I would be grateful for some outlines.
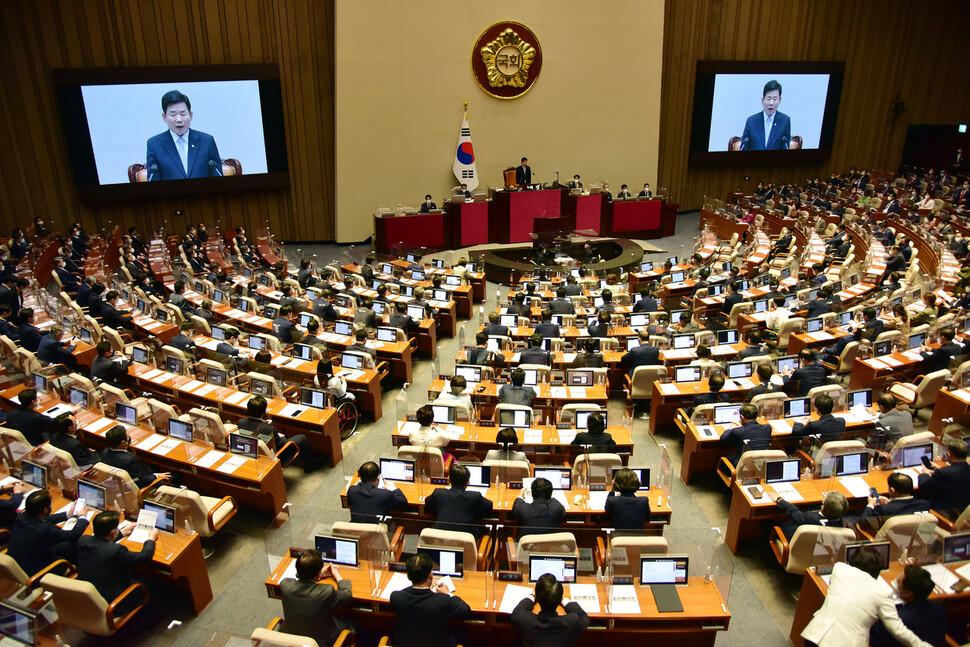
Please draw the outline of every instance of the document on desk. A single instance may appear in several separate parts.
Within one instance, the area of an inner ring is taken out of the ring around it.
[[[950,391],[949,393],[965,403],[970,403],[970,390],[964,389],[954,391]]]
[[[250,459],[240,456],[229,456],[231,457],[218,467],[216,469],[217,471],[228,474],[231,474],[244,464]]]
[[[568,512],[570,508],[570,504],[566,496],[564,491],[560,490],[554,490],[551,498],[558,500]]]
[[[289,368],[298,369],[309,363],[306,361],[299,358],[292,358],[285,364]]]
[[[55,418],[63,413],[67,413],[73,411],[73,406],[69,404],[60,403],[43,412],[46,417]]]
[[[157,511],[140,510],[137,519],[135,528],[128,537],[127,540],[136,543],[143,543],[148,540],[150,531],[156,527],[157,515]]]
[[[290,417],[296,417],[303,413],[308,407],[304,405],[291,404],[286,405],[279,411],[277,415],[285,416]]]
[[[355,369],[343,369],[336,373],[345,379],[345,380],[350,381],[355,381],[360,379],[364,375],[364,371]],[[450,391],[450,386],[449,388],[444,392]]]
[[[920,472],[914,468],[906,468],[902,469],[893,470],[897,473],[908,475],[912,480],[914,484],[918,483]]]
[[[703,439],[708,439],[719,438],[719,434],[717,432],[715,426],[702,425],[696,427],[699,437]]]
[[[398,433],[408,435],[420,429],[420,424],[415,421],[399,421],[398,426]]]
[[[166,440],[166,436],[153,433],[144,439],[135,444],[135,448],[142,450],[149,451],[162,442]]]
[[[452,440],[457,440],[461,438],[464,432],[464,428],[460,426],[456,425],[448,425],[444,427],[444,433]]]
[[[523,444],[541,444],[543,440],[543,433],[541,429],[528,428],[523,431]]]
[[[601,610],[599,601],[597,588],[595,584],[570,584],[568,587],[568,597],[579,604],[587,613],[599,613]]]
[[[787,501],[794,503],[795,502],[803,501],[805,499],[798,490],[790,483],[781,483],[771,484],[772,489],[781,497]]]
[[[641,610],[634,585],[614,585],[613,587],[609,610],[611,614],[640,614]]]
[[[379,597],[388,601],[390,596],[393,592],[399,591],[411,586],[411,582],[408,579],[406,573],[397,572],[392,574],[390,579],[381,592]]]
[[[109,418],[102,417],[95,420],[82,427],[87,431],[101,435],[102,435],[102,431],[113,425],[115,421]]]
[[[179,389],[183,391],[190,392],[194,392],[198,388],[206,384],[199,380],[192,380],[184,384],[180,385]]]
[[[588,397],[587,387],[578,386],[580,387],[569,386],[568,389],[568,397],[571,399],[584,399]]]
[[[910,350],[903,353],[903,357],[904,356],[913,361],[922,361],[923,357],[918,351]]]
[[[521,353],[517,352],[513,354],[511,358],[510,363],[515,364],[519,364],[520,360]]]
[[[284,355],[280,355],[271,359],[271,365],[278,366],[287,362],[290,358]]]
[[[694,350],[690,349],[679,349],[677,350],[670,349],[662,351],[665,360],[680,359],[689,359],[693,357]]]
[[[215,450],[211,450],[195,462],[195,466],[205,468],[210,468],[220,459],[227,454],[224,452]]]
[[[206,385],[194,391],[194,395],[200,396],[204,396],[215,391],[218,386],[214,384],[206,384]]]
[[[861,476],[852,476],[850,477],[842,477],[838,479],[840,483],[853,497],[860,498],[868,498],[870,486]]]
[[[866,364],[872,368],[879,370],[888,368],[888,365],[883,362],[880,358],[871,358],[862,361]]]
[[[880,358],[882,362],[888,365],[893,367],[898,366],[902,366],[903,362],[891,356],[884,356]]]
[[[576,359],[577,353],[563,353],[563,360],[565,364],[571,364]]]
[[[149,450],[151,453],[159,455],[166,455],[171,451],[183,443],[182,441],[172,438],[168,438],[161,443]]]
[[[663,395],[679,395],[680,391],[678,385],[675,383],[664,383],[659,385],[660,390]]]
[[[549,388],[550,397],[554,399],[566,399],[568,391],[566,387],[554,387]]]
[[[745,390],[749,390],[757,386],[748,378],[742,378],[734,381],[740,384],[740,388]]]
[[[768,421],[771,427],[773,432],[781,434],[787,434],[791,433],[792,429],[791,425],[787,419],[773,419]]]
[[[588,507],[592,510],[601,511],[605,511],[605,505],[609,492],[605,491],[590,491],[588,499]]]
[[[570,430],[563,429],[559,430],[558,429],[559,441],[562,444],[570,444],[575,438],[577,434],[577,430]]]
[[[503,613],[510,614],[522,599],[526,598],[533,592],[532,587],[528,587],[514,584],[507,584],[502,599],[500,606],[499,611]]]
[[[955,568],[955,572],[965,579],[970,580],[970,562],[956,569]]]
[[[954,592],[952,587],[960,581],[956,574],[952,573],[944,564],[930,564],[923,566],[930,574],[937,587],[945,594],[950,594]]]
[[[239,391],[225,398],[224,402],[229,404],[236,405],[240,404],[250,396],[250,394],[245,392]]]
[[[145,373],[142,373],[139,377],[145,380],[149,381],[153,381],[157,378],[166,372],[156,368],[149,371]]]

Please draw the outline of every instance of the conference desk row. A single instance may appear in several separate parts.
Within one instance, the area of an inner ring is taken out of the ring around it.
[[[532,404],[533,409],[540,409],[547,420],[552,420],[554,413],[568,403],[581,403],[595,405],[606,408],[608,396],[606,383],[589,386],[553,386],[547,383],[532,386],[536,394]],[[499,402],[499,393],[502,385],[488,380],[479,384],[475,391],[469,394],[480,409],[481,418],[487,418],[491,415],[494,408]],[[450,388],[447,380],[439,376],[428,389],[428,401],[436,399],[446,388]]]
[[[650,587],[634,585],[613,585],[589,575],[580,575],[575,584],[564,585],[564,595],[581,603],[590,617],[590,625],[577,644],[584,647],[605,644],[627,646],[650,644],[712,646],[719,631],[727,631],[731,615],[715,582],[690,576],[687,585],[676,588],[684,608],[680,613],[659,613]],[[494,646],[515,644],[518,638],[508,616],[516,603],[533,590],[534,586],[528,582],[509,582],[498,579],[495,571],[466,571],[462,578],[452,578],[456,594],[471,607],[472,617],[463,623],[454,623],[453,628],[463,633],[462,643],[469,646]],[[394,634],[395,615],[389,604],[390,593],[410,585],[404,573],[392,571],[382,563],[367,561],[356,567],[340,566],[341,576],[351,582],[353,598],[352,611],[360,628],[376,636]],[[295,576],[295,560],[301,549],[293,547],[277,564],[264,582],[269,598],[280,599],[280,581]]]
[[[393,215],[374,215],[375,250],[384,253],[401,253],[408,249],[453,249],[487,243],[512,243],[531,242],[531,235],[536,228],[535,219],[566,217],[566,231],[589,230],[600,236],[627,238],[658,238],[673,235],[675,230],[677,204],[668,204],[661,198],[618,200],[609,201],[605,194],[589,195],[570,195],[567,189],[548,189],[533,191],[495,191],[493,200],[473,202],[447,202],[444,209],[425,214]]]

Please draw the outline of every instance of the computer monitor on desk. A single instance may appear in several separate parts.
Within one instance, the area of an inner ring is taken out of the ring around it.
[[[542,575],[549,574],[554,575],[559,583],[576,583],[577,567],[577,557],[561,555],[529,554],[529,581],[535,583]]]
[[[531,411],[521,410],[504,410],[499,411],[499,427],[529,427],[531,423]]]
[[[667,584],[682,586],[688,584],[689,562],[688,557],[670,556],[640,556],[640,584],[644,586]]]
[[[740,424],[740,410],[743,404],[727,404],[725,405],[718,405],[714,407],[714,414],[713,416],[714,424],[719,425],[732,427]]]
[[[149,360],[149,355],[147,349],[139,346],[131,346],[131,357],[134,362],[143,364],[147,364]]]
[[[727,377],[731,379],[739,379],[751,377],[752,373],[752,363],[748,361],[741,361],[737,362],[732,362],[727,364]]]
[[[921,467],[923,456],[933,461],[934,448],[933,441],[930,442],[903,447],[899,453],[899,463],[901,468]]]
[[[324,562],[353,567],[359,566],[358,549],[358,541],[353,539],[319,535],[315,537],[315,548],[319,551]]]
[[[688,382],[696,382],[701,380],[701,366],[679,366],[675,368],[675,382],[679,383]]]
[[[809,333],[818,332],[824,328],[824,321],[820,316],[815,318],[811,318],[806,321],[806,331]]]
[[[943,538],[943,563],[952,563],[970,560],[970,532],[963,532],[959,533],[953,533]]]
[[[787,459],[781,460],[765,461],[764,465],[765,471],[765,483],[770,484],[790,482],[795,482],[800,480],[800,459]]]
[[[425,317],[425,310],[423,306],[419,305],[407,305],[407,313],[413,320],[418,321],[422,321]]]
[[[417,553],[427,555],[431,561],[433,566],[432,573],[439,576],[449,576],[455,578],[461,578],[463,574],[463,550],[434,547],[418,546]]]
[[[534,469],[534,478],[546,478],[552,485],[552,489],[557,490],[571,490],[571,468],[567,467],[558,467],[536,466]]]
[[[868,470],[868,452],[852,452],[854,453],[842,454],[835,457],[835,477],[860,475],[867,474]]]
[[[693,348],[695,345],[695,334],[682,334],[680,335],[674,335],[672,341],[672,349],[684,349]]]
[[[735,329],[719,330],[717,336],[717,345],[732,345],[738,343],[739,339],[739,335],[738,330]]]
[[[800,398],[794,398],[784,401],[784,417],[787,418],[801,417],[810,415],[811,411],[811,403],[808,397],[804,397]]]
[[[845,545],[845,562],[850,564],[857,552],[864,547],[868,547],[876,550],[880,557],[880,570],[884,571],[889,569],[891,548],[891,541],[880,542],[869,542],[849,544]]]
[[[479,384],[482,380],[482,367],[474,365],[457,365],[455,368],[455,377],[460,376],[465,378],[467,384]]]
[[[380,472],[382,477],[386,480],[414,483],[415,465],[415,460],[385,458],[380,458]]]
[[[788,371],[795,371],[799,366],[799,358],[796,356],[784,356],[778,358],[777,365],[778,373],[783,374]]]

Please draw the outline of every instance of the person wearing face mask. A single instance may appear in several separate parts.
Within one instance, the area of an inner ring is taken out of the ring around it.
[[[213,137],[207,133],[190,129],[193,116],[190,99],[176,89],[164,94],[161,99],[162,117],[168,127],[166,131],[150,138],[147,143],[146,165],[148,173],[148,181],[209,177],[222,175],[222,160]]]
[[[429,213],[429,212],[437,209],[436,204],[432,200],[432,196],[429,194],[425,196],[425,200],[422,204],[420,209],[420,213]]]

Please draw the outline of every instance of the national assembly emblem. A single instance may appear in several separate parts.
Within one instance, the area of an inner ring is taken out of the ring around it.
[[[529,90],[538,77],[542,61],[541,49],[534,33],[522,24],[511,22],[503,22],[491,26],[480,35],[473,49],[472,58],[472,68],[479,86],[487,93],[497,98],[510,99],[520,96]]]

